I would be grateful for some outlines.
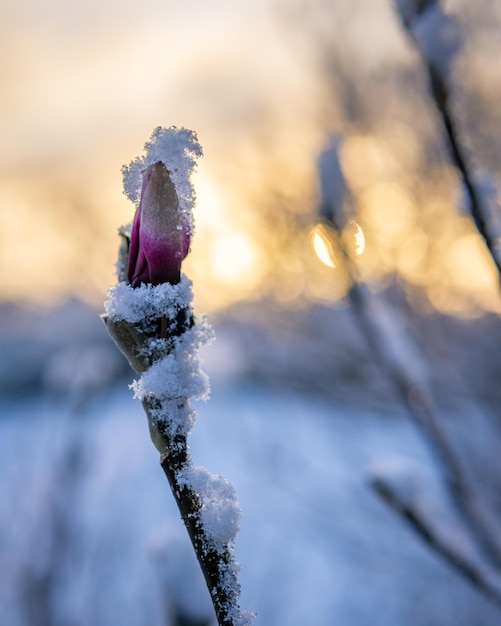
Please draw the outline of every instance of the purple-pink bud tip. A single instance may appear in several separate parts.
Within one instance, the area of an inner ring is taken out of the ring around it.
[[[142,282],[156,285],[167,282],[177,284],[180,280],[181,263],[188,253],[190,242],[190,234],[189,225],[186,218],[179,210],[179,200],[168,170],[161,161],[149,166],[144,174],[140,202],[134,217],[129,248],[128,279],[132,287],[138,287]]]

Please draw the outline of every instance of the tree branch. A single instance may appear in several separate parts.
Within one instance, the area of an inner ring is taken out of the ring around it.
[[[501,608],[501,581],[484,566],[475,562],[470,556],[464,553],[459,545],[455,545],[450,539],[446,539],[444,533],[440,533],[434,524],[430,520],[424,511],[414,502],[400,497],[398,490],[392,488],[391,482],[386,480],[382,475],[371,475],[370,486],[391,509],[404,520],[421,539],[438,555],[448,563],[470,583],[493,603]]]
[[[321,212],[331,228],[333,245],[338,247],[350,285],[347,295],[357,324],[368,345],[387,376],[401,402],[429,445],[439,463],[453,502],[470,532],[472,538],[483,552],[485,559],[501,570],[501,548],[498,537],[488,523],[479,506],[460,461],[442,425],[432,397],[428,390],[425,371],[419,351],[398,317],[385,304],[370,293],[367,285],[360,280],[358,268],[343,240],[342,232],[346,222],[345,206],[352,201],[347,185],[337,184],[335,194],[327,176],[343,177],[338,158],[337,146],[330,146],[320,158],[319,164],[322,192]]]
[[[468,208],[475,226],[486,246],[496,268],[501,288],[501,255],[499,243],[499,233],[496,234],[490,215],[490,211],[475,179],[475,172],[469,160],[467,152],[461,143],[457,124],[451,109],[450,80],[450,66],[461,45],[458,24],[442,12],[439,0],[415,0],[414,12],[406,16],[401,7],[398,10],[404,29],[408,32],[420,55],[427,73],[431,96],[440,116],[443,126],[448,150],[453,164],[459,172],[469,201]],[[434,62],[433,58],[438,52],[431,53],[425,48],[435,46],[440,53],[442,43],[436,40],[427,43],[421,42],[416,34],[420,27],[420,20],[428,18],[427,12],[434,12],[441,24],[433,34],[438,35],[442,31],[443,39],[447,39],[446,28],[455,28],[458,40],[450,48],[443,51],[444,61]],[[499,211],[499,207],[494,205],[493,210]]]
[[[143,405],[148,421],[151,439],[160,454],[160,463],[168,482],[194,549],[211,597],[219,626],[244,626],[252,620],[252,614],[240,611],[239,604],[240,587],[237,581],[238,565],[234,559],[232,542],[221,545],[213,539],[204,522],[203,515],[203,495],[190,484],[188,477],[193,468],[193,462],[188,451],[187,436],[183,429],[173,429],[168,427],[163,419],[158,419],[159,411],[166,412],[161,399],[150,394],[143,399]],[[103,316],[104,321],[112,337],[137,373],[144,373],[156,362],[171,351],[165,348],[155,355],[147,345],[155,338],[167,340],[171,350],[178,338],[195,325],[191,307],[179,311],[174,319],[159,318],[155,332],[147,334],[137,325]],[[178,399],[176,409],[181,412],[190,412],[189,398]]]

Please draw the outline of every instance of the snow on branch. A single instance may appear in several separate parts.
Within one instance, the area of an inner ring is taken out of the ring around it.
[[[190,215],[196,199],[195,191],[190,179],[198,158],[202,157],[203,151],[198,141],[196,133],[184,128],[178,129],[174,127],[168,128],[157,127],[153,132],[150,140],[145,145],[145,154],[133,160],[129,165],[122,168],[124,192],[129,199],[137,205],[140,199],[144,171],[151,165],[157,162],[162,162],[171,173],[171,177],[179,199],[180,210]]]
[[[487,521],[464,469],[462,461],[451,442],[443,425],[431,392],[423,357],[420,350],[400,315],[378,295],[371,292],[367,284],[361,281],[356,263],[343,242],[343,228],[346,222],[345,207],[353,203],[347,183],[343,188],[339,181],[342,170],[338,152],[339,140],[329,144],[319,159],[319,174],[321,189],[320,211],[335,233],[350,285],[347,296],[356,322],[370,349],[387,377],[397,396],[429,446],[438,462],[451,498],[472,540],[482,553],[486,563],[491,563],[494,568],[501,565],[501,548],[498,535]],[[385,481],[385,485],[392,486],[392,503],[398,502],[400,506],[405,506],[408,491],[393,488],[398,483]],[[328,179],[326,167],[330,164],[336,183],[336,189],[343,189],[343,193],[332,194],[332,186],[325,187],[324,181]]]
[[[414,42],[428,73],[431,95],[438,110],[445,130],[450,156],[462,179],[465,195],[467,199],[466,204],[472,219],[491,256],[501,281],[501,221],[499,204],[491,191],[493,183],[485,184],[485,175],[478,172],[471,162],[471,158],[462,144],[457,124],[451,108],[451,78],[454,62],[464,43],[464,36],[460,25],[455,19],[443,11],[439,0],[394,0],[395,6],[404,27]]]
[[[194,132],[173,127],[168,129],[157,128],[145,148],[145,154],[123,168],[124,192],[137,206],[133,226],[120,229],[122,243],[117,267],[119,282],[109,290],[103,318],[110,334],[135,371],[142,375],[131,384],[135,397],[141,401],[147,416],[151,439],[160,454],[160,461],[192,543],[212,599],[219,626],[245,626],[251,623],[253,615],[239,609],[240,587],[237,578],[239,567],[234,558],[233,552],[241,511],[232,485],[224,478],[195,465],[188,451],[187,436],[194,425],[196,413],[191,405],[192,400],[208,399],[209,381],[199,366],[198,349],[213,340],[213,330],[205,318],[198,318],[193,315],[191,282],[181,273],[181,263],[188,252],[193,232],[192,210],[196,196],[189,176],[202,152]]]

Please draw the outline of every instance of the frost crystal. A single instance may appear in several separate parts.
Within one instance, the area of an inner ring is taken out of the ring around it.
[[[183,274],[180,282],[174,285],[167,283],[154,286],[150,284],[143,284],[135,289],[125,282],[118,283],[108,291],[108,298],[105,304],[105,313],[113,320],[123,320],[133,324],[143,323],[147,325],[152,322],[162,317],[175,318],[178,311],[190,305],[193,298],[191,287],[193,283]]]
[[[175,338],[169,352],[162,358],[154,362],[150,368],[137,380],[132,383],[131,387],[134,391],[134,397],[141,400],[153,399],[155,404],[151,411],[153,416],[163,427],[166,433],[173,434],[181,432],[187,433],[192,429],[195,418],[195,412],[190,408],[189,400],[204,400],[208,399],[210,387],[208,378],[205,373],[201,370],[198,355],[198,350],[201,345],[209,343],[213,337],[213,330],[202,318],[197,325]],[[156,345],[151,345],[151,351],[155,350]],[[160,341],[154,338],[153,343]]]
[[[252,622],[255,615],[247,611],[241,611],[237,604],[240,593],[240,586],[237,579],[240,568],[239,564],[232,559],[228,561],[225,555],[228,550],[232,552],[236,535],[239,529],[239,522],[241,511],[233,485],[222,476],[212,474],[203,467],[195,467],[191,463],[184,466],[176,475],[178,484],[181,488],[185,486],[198,494],[200,505],[199,513],[200,523],[207,541],[206,549],[214,550],[221,555],[218,566],[220,579],[227,598],[226,606],[227,614],[231,624],[235,626],[249,626]],[[210,594],[216,593],[214,588]]]
[[[171,351],[161,359],[156,361],[133,385],[135,397],[141,400],[149,396],[157,398],[161,401],[188,398],[196,400],[207,399],[209,389],[208,378],[200,369],[197,353],[200,346],[209,343],[214,336],[211,327],[202,319],[201,323],[186,331],[179,337],[175,338]],[[156,344],[159,340],[154,339],[152,343]]]
[[[237,500],[233,485],[222,476],[212,474],[203,467],[186,467],[178,475],[179,485],[188,485],[201,496],[200,516],[206,534],[214,548],[219,551],[223,551],[226,546],[232,545],[239,528],[239,519],[241,515],[241,510]]]
[[[189,227],[193,229],[191,212],[195,202],[195,191],[190,178],[196,164],[196,160],[203,155],[203,151],[199,143],[195,132],[184,128],[179,129],[174,126],[166,129],[158,126],[153,132],[150,141],[145,144],[145,153],[143,157],[138,157],[127,166],[122,167],[124,194],[138,206],[142,186],[143,174],[147,167],[159,161],[163,163],[169,171],[179,199],[179,207],[181,212],[185,214],[189,221]]]
[[[133,288],[124,282],[119,283],[109,290],[105,310],[108,317],[114,321],[122,320],[135,326],[144,336],[144,355],[164,354],[157,360],[131,386],[137,399],[155,399],[155,406],[151,409],[156,420],[164,425],[168,432],[190,432],[194,421],[194,412],[189,405],[189,400],[206,400],[209,394],[209,380],[200,367],[198,349],[212,341],[214,336],[213,330],[204,316],[198,318],[196,324],[181,334],[168,340],[155,336],[147,337],[161,318],[174,322],[179,312],[186,309],[192,300],[191,282],[183,275],[180,283],[173,285],[166,283],[154,286],[144,284],[137,288]]]

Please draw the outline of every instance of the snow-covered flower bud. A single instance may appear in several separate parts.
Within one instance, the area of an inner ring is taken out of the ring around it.
[[[158,161],[147,168],[144,174],[140,202],[135,214],[131,234],[127,276],[132,287],[138,287],[142,283],[149,283],[155,285],[166,283],[177,284],[180,280],[181,263],[189,251],[190,239],[190,229],[186,217],[179,209],[179,200],[168,170],[162,162]]]

